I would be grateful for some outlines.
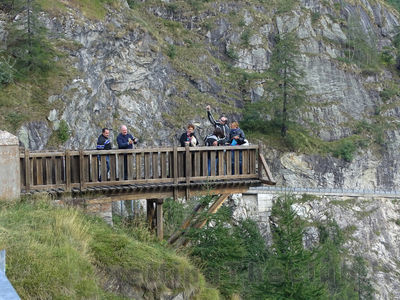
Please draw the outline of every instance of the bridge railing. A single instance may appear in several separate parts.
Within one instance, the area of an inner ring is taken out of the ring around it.
[[[20,153],[21,178],[21,189],[27,192],[31,190],[45,190],[61,188],[66,191],[76,188],[83,190],[96,186],[109,185],[156,183],[154,184],[169,183],[174,184],[210,180],[257,179],[261,179],[262,175],[258,166],[267,167],[264,159],[259,157],[259,145],[249,146],[202,147],[174,147],[143,149],[99,151],[95,150],[63,151],[39,151],[31,152],[27,150]]]

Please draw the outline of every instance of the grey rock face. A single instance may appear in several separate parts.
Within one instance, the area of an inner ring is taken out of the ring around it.
[[[335,220],[341,230],[352,229],[351,236],[344,245],[349,251],[349,255],[346,259],[350,261],[350,257],[359,256],[368,261],[368,277],[371,281],[375,290],[374,299],[398,299],[400,295],[400,277],[398,269],[400,250],[400,227],[397,222],[400,218],[400,202],[394,199],[382,198],[315,196],[314,200],[297,203],[292,207],[300,217],[310,222],[323,221],[328,219]],[[256,221],[267,243],[271,243],[270,222],[269,217],[272,203],[280,195],[274,194],[259,194],[256,201],[248,195],[234,197],[229,204],[233,209],[233,216],[237,219],[250,218]],[[304,245],[310,247],[318,242],[318,232],[315,227],[308,227],[303,239]]]
[[[34,121],[24,124],[20,129],[18,135],[20,140],[26,148],[33,150],[43,150],[49,139],[53,131],[48,126],[47,122],[43,121]]]

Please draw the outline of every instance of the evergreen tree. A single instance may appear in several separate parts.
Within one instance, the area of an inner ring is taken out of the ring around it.
[[[43,25],[38,18],[39,8],[35,0],[7,0],[3,7],[8,8],[10,19],[8,29],[8,35],[6,43],[6,50],[3,56],[13,60],[12,64],[14,71],[14,76],[18,79],[23,79],[30,75],[44,76],[53,68],[55,52],[52,46],[48,41],[46,35],[46,31]]]
[[[303,245],[303,237],[305,233],[306,226],[305,222],[300,219],[292,208],[293,201],[293,197],[280,197],[273,206],[271,215],[275,225],[272,230],[273,242],[271,251],[272,253],[267,262],[265,272],[265,279],[263,284],[259,286],[259,297],[266,299],[320,299],[327,298],[327,291],[325,286],[320,280],[319,276],[321,266],[318,259],[318,249],[305,249]]]
[[[281,127],[281,136],[285,138],[288,128],[288,124],[299,111],[300,106],[304,103],[306,86],[300,82],[304,75],[303,71],[297,65],[296,60],[300,53],[298,49],[298,44],[296,38],[293,33],[289,33],[276,36],[276,44],[272,54],[270,67],[268,73],[269,73],[270,81],[268,85],[268,89],[272,97],[272,101],[276,117]]]

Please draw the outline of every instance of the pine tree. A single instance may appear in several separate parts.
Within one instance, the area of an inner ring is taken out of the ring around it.
[[[259,288],[259,296],[265,299],[322,299],[327,297],[327,293],[325,285],[321,282],[319,276],[321,267],[318,260],[318,253],[317,249],[305,249],[303,245],[303,237],[305,232],[306,226],[305,222],[300,219],[292,208],[293,200],[291,197],[280,197],[274,205],[272,211],[272,217],[275,225],[272,230],[273,242],[271,250],[273,254],[269,258],[266,265],[264,282]]]
[[[6,52],[9,58],[14,60],[14,65],[15,77],[21,79],[33,74],[41,76],[46,74],[53,68],[55,52],[52,46],[48,41],[46,35],[46,31],[42,23],[38,18],[39,8],[35,0],[8,0],[7,6],[9,9],[10,20],[8,30],[9,34],[6,43]]]
[[[272,103],[274,104],[275,116],[280,124],[281,128],[281,136],[285,137],[287,133],[289,123],[295,114],[299,112],[300,106],[304,103],[306,86],[300,82],[304,75],[303,71],[297,65],[296,60],[300,53],[298,49],[297,41],[293,33],[288,33],[286,34],[278,35],[276,38],[276,44],[272,54],[270,67],[268,72],[270,79],[268,89],[272,96]]]

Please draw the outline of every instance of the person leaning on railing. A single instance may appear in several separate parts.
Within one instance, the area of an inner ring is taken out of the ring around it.
[[[239,123],[235,121],[231,123],[231,127],[229,137],[229,143],[231,146],[242,145],[248,145],[248,141],[245,138],[245,136],[243,130],[239,128]],[[242,174],[242,151],[239,151],[239,174]],[[232,175],[234,174],[235,166],[235,162],[234,151],[232,151]]]
[[[127,132],[127,127],[123,124],[120,128],[120,133],[117,137],[117,138],[118,149],[133,149],[133,144],[137,144],[139,140],[132,135]],[[124,180],[128,180],[127,170],[128,166],[127,165],[127,154],[124,154]]]
[[[99,150],[111,150],[112,146],[111,142],[109,138],[109,129],[107,128],[103,128],[102,130],[102,134],[98,137],[96,149]],[[110,166],[110,162],[109,164],[110,159],[109,155],[105,156],[107,168],[107,177],[109,176]],[[99,169],[98,167],[99,172],[98,176],[98,180],[101,181],[101,172],[100,168],[101,164],[101,157],[100,155],[96,156],[98,157]]]
[[[187,126],[187,130],[181,136],[179,140],[180,144],[181,147],[185,147],[187,143],[190,146],[195,146],[199,145],[199,141],[194,132],[195,131],[195,127],[192,123]]]

